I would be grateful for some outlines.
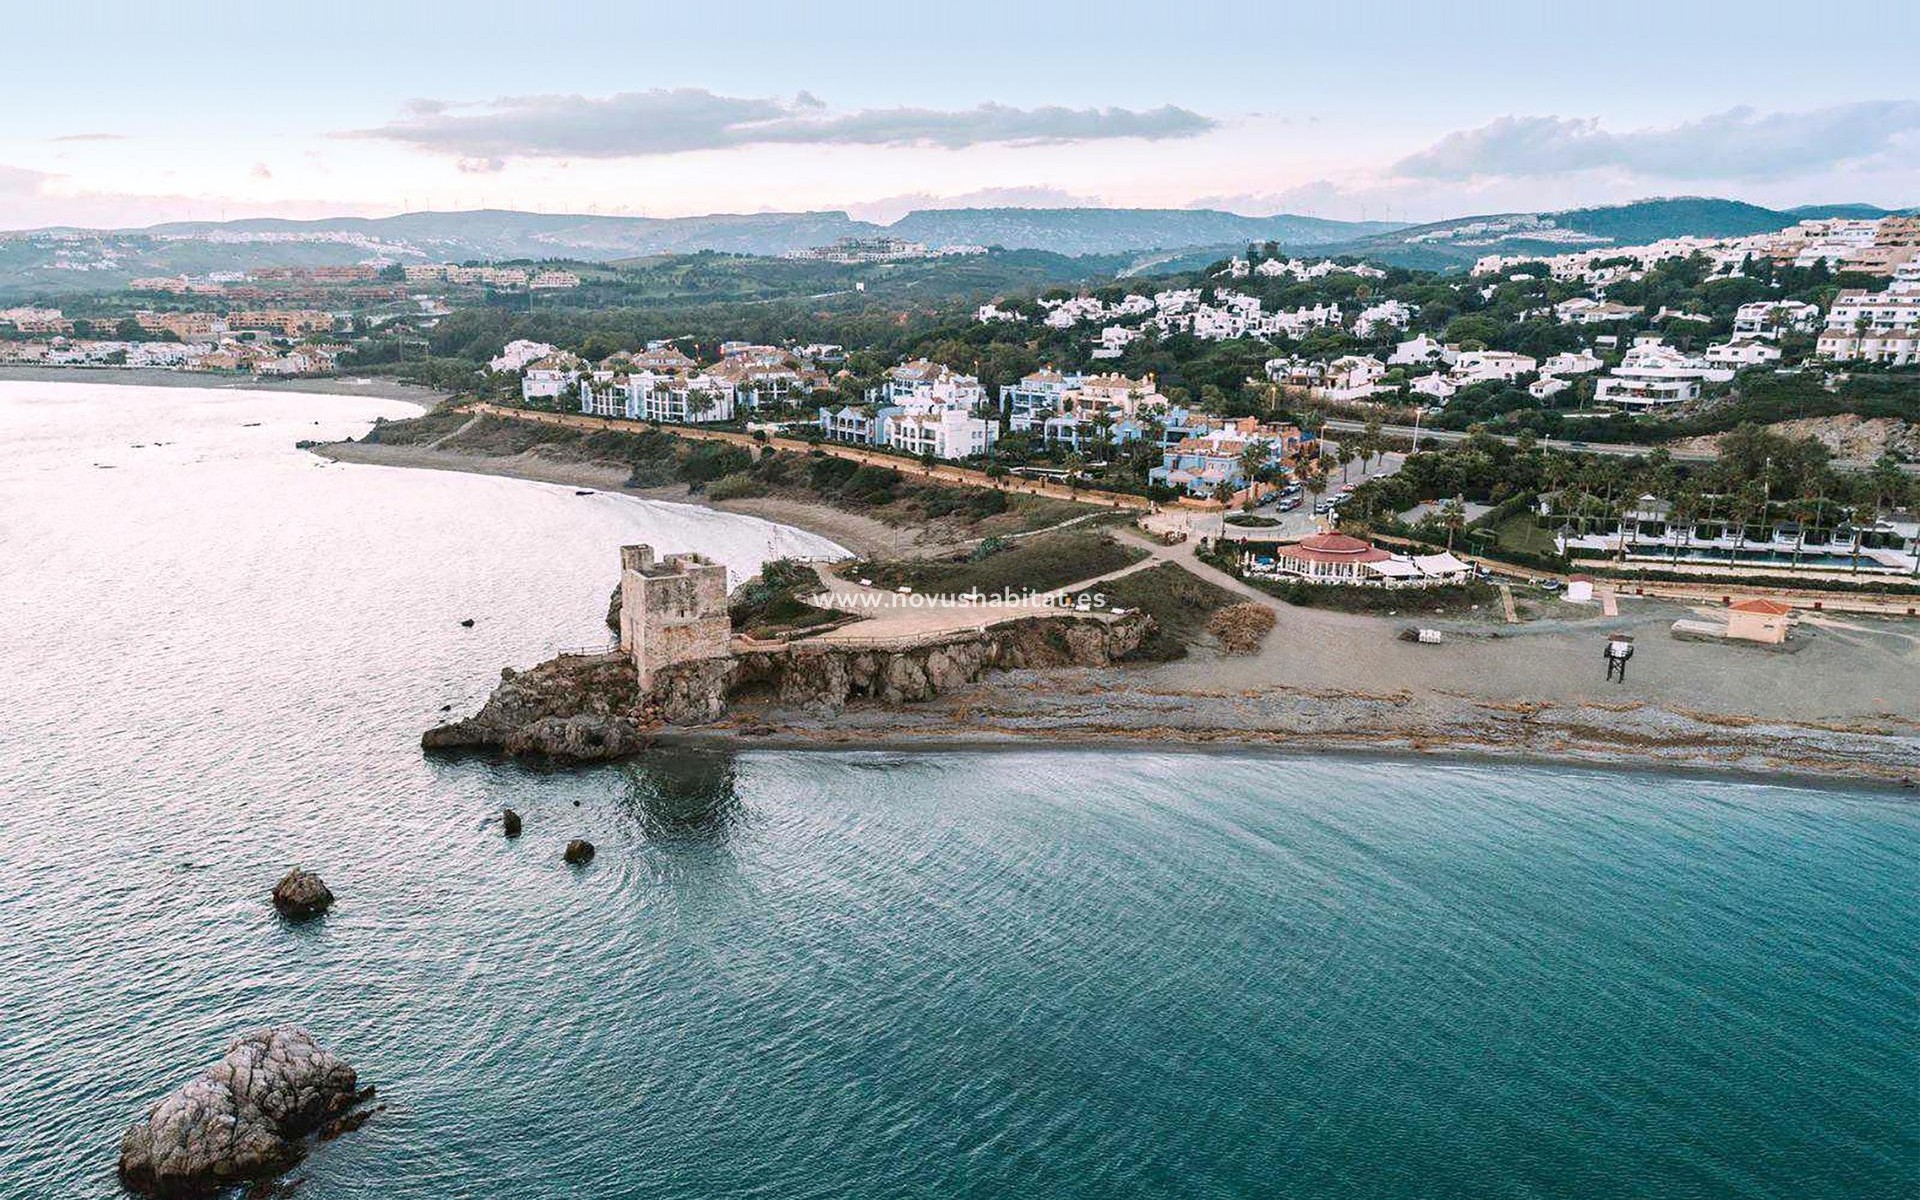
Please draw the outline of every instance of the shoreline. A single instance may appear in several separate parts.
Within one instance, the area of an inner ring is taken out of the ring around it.
[[[54,367],[8,364],[0,366],[0,382],[31,382],[258,391],[379,398],[418,404],[426,412],[451,396],[439,389],[373,376],[305,376],[278,378],[176,371],[160,368],[95,367]]]
[[[570,462],[529,453],[507,457],[483,457],[424,446],[338,441],[309,447],[309,452],[331,461],[359,465],[447,471],[509,478],[588,489],[657,502],[680,504],[728,514],[756,517],[826,538],[858,557],[901,551],[904,532],[877,519],[815,503],[780,497],[764,497],[716,502],[692,493],[684,483],[646,489],[626,487],[627,468],[595,462]]]
[[[1605,714],[1617,723],[1609,730],[1592,724],[1597,714],[1577,706],[1529,706],[1525,712],[1500,712],[1500,702],[1461,696],[1324,696],[1276,686],[1260,695],[1146,690],[1122,668],[1047,672],[1045,688],[1033,671],[995,675],[930,702],[893,708],[856,704],[831,717],[789,712],[734,712],[715,725],[651,731],[656,745],[820,751],[873,750],[927,751],[1040,748],[1276,754],[1281,757],[1342,755],[1428,762],[1513,762],[1614,771],[1701,774],[1756,781],[1785,779],[1871,785],[1902,793],[1920,782],[1920,724],[1909,722],[1907,730],[1826,727],[1794,721],[1738,722],[1646,702]],[[1277,711],[1248,713],[1264,703]]]
[[[1287,739],[1235,740],[1221,737],[1167,738],[1154,742],[1091,733],[1039,740],[1011,735],[995,737],[961,731],[945,737],[923,733],[845,743],[780,735],[750,736],[735,730],[687,728],[654,735],[653,748],[746,753],[761,750],[815,754],[854,753],[995,753],[1013,749],[1065,753],[1086,750],[1123,754],[1179,753],[1183,755],[1260,757],[1283,763],[1338,758],[1418,766],[1517,764],[1541,769],[1570,768],[1611,776],[1710,779],[1736,783],[1799,787],[1819,791],[1872,791],[1890,797],[1920,804],[1920,776],[1725,765],[1721,762],[1677,757],[1648,762],[1625,754],[1554,754],[1468,741],[1419,748],[1351,745],[1301,745]]]

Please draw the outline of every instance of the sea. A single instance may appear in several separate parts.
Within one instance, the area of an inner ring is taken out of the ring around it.
[[[323,462],[295,443],[355,435],[412,407],[368,396],[0,382],[0,1198],[112,1198],[121,1131],[250,1029],[301,1025],[354,1065],[385,1108],[296,1168],[299,1200],[1114,1197],[1903,1197],[1920,1193],[1920,813],[1911,794],[1794,781],[1483,762],[1172,748],[670,752],[580,770],[420,752],[421,730],[479,705],[503,668],[608,640],[603,617],[623,542],[708,552],[742,578],[770,555],[834,553],[823,538],[740,516],[520,480]],[[296,927],[277,919],[267,892],[292,864],[320,871],[339,899],[325,918]],[[584,869],[560,860],[576,836],[599,847]],[[524,836],[502,837],[502,808],[524,814]]]

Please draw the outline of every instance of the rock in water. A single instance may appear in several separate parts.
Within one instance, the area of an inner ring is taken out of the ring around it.
[[[130,1191],[156,1197],[196,1196],[280,1173],[295,1164],[304,1153],[304,1137],[355,1103],[355,1071],[298,1028],[275,1028],[249,1034],[233,1042],[220,1062],[157,1103],[123,1135],[119,1164],[120,1180]]]
[[[322,914],[333,902],[334,896],[318,874],[295,867],[275,885],[272,894],[273,904],[282,915],[294,920],[303,920]]]
[[[563,856],[567,863],[579,865],[586,863],[592,859],[595,853],[595,848],[592,843],[583,839],[574,839],[569,842],[565,849]]]
[[[503,828],[506,836],[510,838],[518,837],[522,831],[522,818],[515,810],[508,808],[503,810],[502,819]]]

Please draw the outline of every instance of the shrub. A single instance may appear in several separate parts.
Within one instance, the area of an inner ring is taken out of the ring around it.
[[[1259,650],[1266,636],[1277,625],[1277,619],[1270,607],[1254,602],[1245,602],[1225,607],[1217,611],[1207,623],[1206,632],[1217,640],[1226,653],[1236,655],[1251,655]]]
[[[766,495],[766,488],[748,472],[738,472],[720,478],[708,486],[706,494],[711,499],[717,501],[751,498]]]

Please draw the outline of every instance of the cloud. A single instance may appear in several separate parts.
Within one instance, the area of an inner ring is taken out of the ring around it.
[[[248,173],[252,179],[265,181],[273,179],[273,171],[263,162],[255,162]]]
[[[126,135],[108,132],[86,132],[53,137],[48,140],[59,143],[76,142],[96,142],[128,140]]]
[[[411,101],[394,121],[377,128],[351,131],[340,136],[384,139],[480,162],[527,157],[628,158],[767,144],[931,145],[955,149],[981,144],[1037,145],[1115,138],[1165,139],[1196,136],[1217,127],[1215,120],[1172,105],[1152,109],[1039,107],[1021,108],[989,103],[957,110],[904,107],[834,111],[805,91],[791,99],[723,96],[697,87],[622,93],[602,98],[567,95],[506,96],[483,105],[456,105],[430,100]]]
[[[1809,174],[1904,151],[1920,128],[1920,101],[1866,101],[1801,112],[1762,113],[1745,106],[1673,126],[1611,133],[1594,119],[1547,116],[1505,116],[1475,129],[1451,132],[1429,147],[1394,164],[1393,174],[1412,178],[1456,181],[1486,177],[1533,177],[1609,168],[1639,175],[1678,180],[1772,180]]]

